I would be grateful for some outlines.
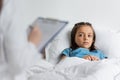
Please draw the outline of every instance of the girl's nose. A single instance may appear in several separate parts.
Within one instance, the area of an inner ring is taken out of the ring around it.
[[[84,39],[87,40],[88,38],[87,34],[86,36],[85,34]]]

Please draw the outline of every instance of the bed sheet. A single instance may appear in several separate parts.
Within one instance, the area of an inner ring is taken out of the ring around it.
[[[120,60],[118,59],[109,59],[98,61],[93,61],[93,62],[82,59],[74,58],[66,58],[66,59],[62,61],[58,64],[54,66],[45,66],[37,65],[28,70],[17,76],[15,80],[21,80],[19,79],[30,80],[49,80],[47,79],[52,80],[119,80],[120,66]]]

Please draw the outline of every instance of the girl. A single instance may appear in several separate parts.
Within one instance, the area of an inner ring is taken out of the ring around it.
[[[81,22],[76,24],[75,24],[71,32],[71,44],[70,48],[67,48],[62,51],[61,59],[62,57],[62,59],[66,57],[66,56],[69,57],[76,57],[83,58],[87,60],[93,61],[97,61],[103,59],[107,58],[106,57],[101,51],[96,49],[95,45],[95,41],[96,37],[95,32],[92,26],[93,25],[87,22]]]

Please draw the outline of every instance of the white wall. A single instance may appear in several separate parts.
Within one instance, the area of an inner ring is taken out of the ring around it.
[[[24,2],[22,4],[21,6],[23,7],[23,11],[26,13],[22,14],[26,17],[25,20],[28,20],[32,22],[36,17],[41,16],[46,17],[50,17],[64,20],[68,20],[71,24],[72,21],[73,23],[83,21],[87,21],[92,23],[93,25],[101,27],[111,27],[115,29],[120,29],[119,27],[120,25],[120,8],[119,10],[120,5],[120,1],[118,0],[19,0]]]

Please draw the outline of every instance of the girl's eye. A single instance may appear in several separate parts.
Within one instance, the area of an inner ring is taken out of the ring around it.
[[[93,35],[88,35],[88,37],[93,37]]]
[[[84,34],[79,34],[79,37],[82,37],[83,35]]]

